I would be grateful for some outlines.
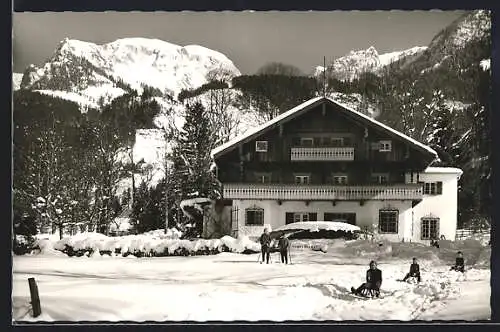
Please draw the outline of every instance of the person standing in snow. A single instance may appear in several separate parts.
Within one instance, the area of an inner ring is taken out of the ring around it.
[[[403,279],[403,281],[405,281],[409,278],[412,277],[417,278],[417,281],[420,282],[421,280],[419,265],[416,258],[413,258],[413,262],[410,266],[410,270]]]
[[[351,292],[356,295],[362,295],[363,291],[367,290],[371,292],[374,292],[377,297],[380,295],[380,288],[382,281],[382,271],[377,268],[376,262],[372,260],[369,265],[370,267],[366,274],[366,282],[356,289],[353,287],[351,287]]]
[[[278,245],[281,257],[281,262],[287,264],[288,264],[288,257],[289,241],[287,237],[283,234],[279,237]]]
[[[454,270],[455,271],[464,273],[465,268],[464,265],[464,260],[463,255],[461,251],[460,250],[457,254],[456,261],[455,265],[450,268],[450,270]]]
[[[259,241],[261,245],[262,264],[266,259],[266,263],[269,264],[270,254],[270,250],[271,238],[267,228],[265,228],[264,231],[259,240]]]

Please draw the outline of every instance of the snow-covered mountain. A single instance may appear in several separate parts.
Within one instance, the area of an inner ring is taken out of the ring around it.
[[[22,73],[14,73],[12,74],[13,86],[13,91],[19,90],[20,88],[21,83],[23,75]]]
[[[102,45],[66,38],[60,43],[52,57],[41,66],[31,65],[27,68],[22,79],[21,88],[39,91],[76,101],[83,105],[95,106],[100,102],[107,102],[131,89],[141,91],[144,86],[152,87],[162,95],[174,97],[183,89],[192,89],[198,87],[207,82],[207,76],[216,71],[223,71],[233,76],[240,75],[240,71],[236,67],[231,60],[221,53],[198,45],[181,46],[156,39],[136,38],[126,38]]]
[[[467,58],[460,66],[465,67],[482,60],[489,60],[484,58],[478,59],[475,58],[480,44],[488,40],[491,44],[491,19],[489,11],[485,10],[477,10],[464,15],[453,22],[434,37],[424,55],[419,57],[413,65],[418,68],[421,73],[432,71],[443,66],[449,66],[453,67],[457,61],[457,57],[462,59]]]
[[[424,46],[419,46],[404,50],[381,54],[371,45],[367,50],[353,50],[346,55],[336,59],[331,63],[327,65],[327,74],[343,81],[351,81],[363,73],[368,72],[379,74],[383,69],[391,64],[404,58],[413,57],[417,56],[425,51],[428,48]],[[314,75],[317,76],[322,74],[324,70],[324,66],[317,66],[314,71]]]

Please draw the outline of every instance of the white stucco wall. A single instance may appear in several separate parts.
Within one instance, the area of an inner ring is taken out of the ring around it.
[[[399,210],[399,219],[398,234],[384,234],[383,236],[392,241],[408,241],[411,236],[411,201],[368,201],[361,205],[357,202],[337,202],[335,206],[330,202],[321,201],[315,202],[310,202],[307,206],[304,201],[283,201],[281,205],[275,200],[233,200],[233,206],[238,207],[238,235],[245,235],[253,238],[261,235],[265,226],[271,230],[285,225],[286,216],[286,212],[316,212],[318,220],[322,221],[325,213],[356,213],[356,225],[360,227],[378,225],[379,213],[379,209],[395,209]],[[264,209],[264,226],[245,226],[245,209],[256,207]]]
[[[283,201],[280,206],[276,200],[233,200],[233,207],[238,208],[238,236],[244,235],[255,238],[261,235],[265,227],[272,230],[285,225],[286,212],[315,212],[319,221],[323,220],[325,212],[334,213],[356,213],[356,225],[360,227],[378,225],[379,209],[398,209],[399,216],[398,234],[380,234],[381,237],[391,241],[407,241],[428,243],[429,240],[421,240],[421,218],[426,217],[436,217],[440,219],[439,234],[454,241],[457,227],[458,181],[462,173],[461,169],[430,167],[423,173],[413,175],[413,183],[420,182],[442,182],[442,195],[424,195],[423,200],[412,208],[412,202],[408,200],[366,201],[363,206],[356,201],[338,201],[334,206],[332,202],[318,201],[311,201],[308,205],[303,201]],[[245,208],[258,207],[264,209],[264,226],[245,226]],[[410,174],[406,174],[406,182],[410,184]]]
[[[414,235],[415,241],[426,242],[421,239],[421,218],[426,217],[438,217],[440,221],[439,228],[440,235],[444,235],[447,239],[454,240],[457,227],[458,201],[458,181],[461,174],[461,170],[454,168],[431,168],[418,175],[421,182],[433,182],[442,181],[442,195],[425,195],[422,201],[413,208]]]

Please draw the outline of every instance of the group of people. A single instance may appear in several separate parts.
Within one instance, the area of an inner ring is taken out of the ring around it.
[[[370,269],[367,271],[366,278],[366,282],[364,283],[356,289],[353,287],[351,288],[351,292],[357,295],[365,295],[366,293],[370,293],[370,295],[379,297],[380,293],[380,288],[382,281],[382,271],[378,269],[375,261],[371,261],[369,265]],[[409,271],[401,281],[406,281],[410,278],[415,278],[417,282],[421,282],[420,268],[416,258],[413,258],[412,263]],[[464,260],[462,251],[458,251],[455,263],[450,269],[451,270],[464,273],[465,271]]]
[[[382,281],[382,271],[377,268],[377,264],[373,259],[369,265],[369,269],[366,274],[366,282],[365,282],[357,288],[351,287],[351,292],[357,295],[364,295],[369,292],[373,296],[380,296],[380,288]],[[267,229],[264,229],[264,233],[260,237],[259,241],[261,245],[261,255],[262,259],[261,263],[265,262],[269,264],[272,239]],[[278,239],[278,249],[280,253],[282,263],[288,264],[288,254],[290,243],[287,237],[281,234]],[[420,268],[418,263],[417,258],[413,258],[409,271],[401,281],[406,281],[410,278],[415,278],[417,282],[421,282]],[[463,253],[458,250],[455,264],[449,269],[455,271],[464,273],[465,271]]]
[[[262,258],[261,265],[265,260],[268,265],[270,258],[271,244],[272,240],[267,228],[266,228],[260,238],[259,241],[261,245],[261,256]],[[290,243],[287,237],[284,236],[284,234],[281,234],[278,239],[278,247],[280,254],[282,264],[283,263],[288,264],[288,255]]]

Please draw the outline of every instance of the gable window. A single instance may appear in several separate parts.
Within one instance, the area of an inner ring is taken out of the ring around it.
[[[371,177],[372,181],[372,183],[383,184],[384,184],[388,183],[389,175],[385,173],[373,173]]]
[[[314,143],[314,139],[312,138],[301,138],[300,141],[301,146],[304,147],[313,147]]]
[[[348,182],[348,176],[346,175],[333,175],[333,184],[336,185],[346,185]]]
[[[379,151],[382,152],[388,152],[392,151],[392,142],[389,140],[383,140],[379,142]]]
[[[256,207],[252,208],[247,208],[245,211],[245,225],[252,226],[263,226],[264,224],[264,209]]]
[[[271,173],[255,173],[256,181],[258,183],[271,183]]]
[[[441,195],[442,193],[442,182],[440,181],[436,182],[425,182],[424,185],[424,194],[429,195]]]
[[[256,141],[255,144],[255,151],[258,152],[267,152],[268,150],[268,141]]]
[[[421,239],[424,240],[438,239],[439,233],[439,218],[422,218],[421,221]]]
[[[396,234],[398,233],[399,211],[397,210],[379,210],[379,232],[384,233],[391,233]]]
[[[308,175],[295,175],[295,183],[298,184],[309,184],[310,182],[310,176]]]
[[[317,220],[317,213],[299,212],[286,212],[286,218],[285,223],[288,224],[296,222],[300,222],[315,221]]]

